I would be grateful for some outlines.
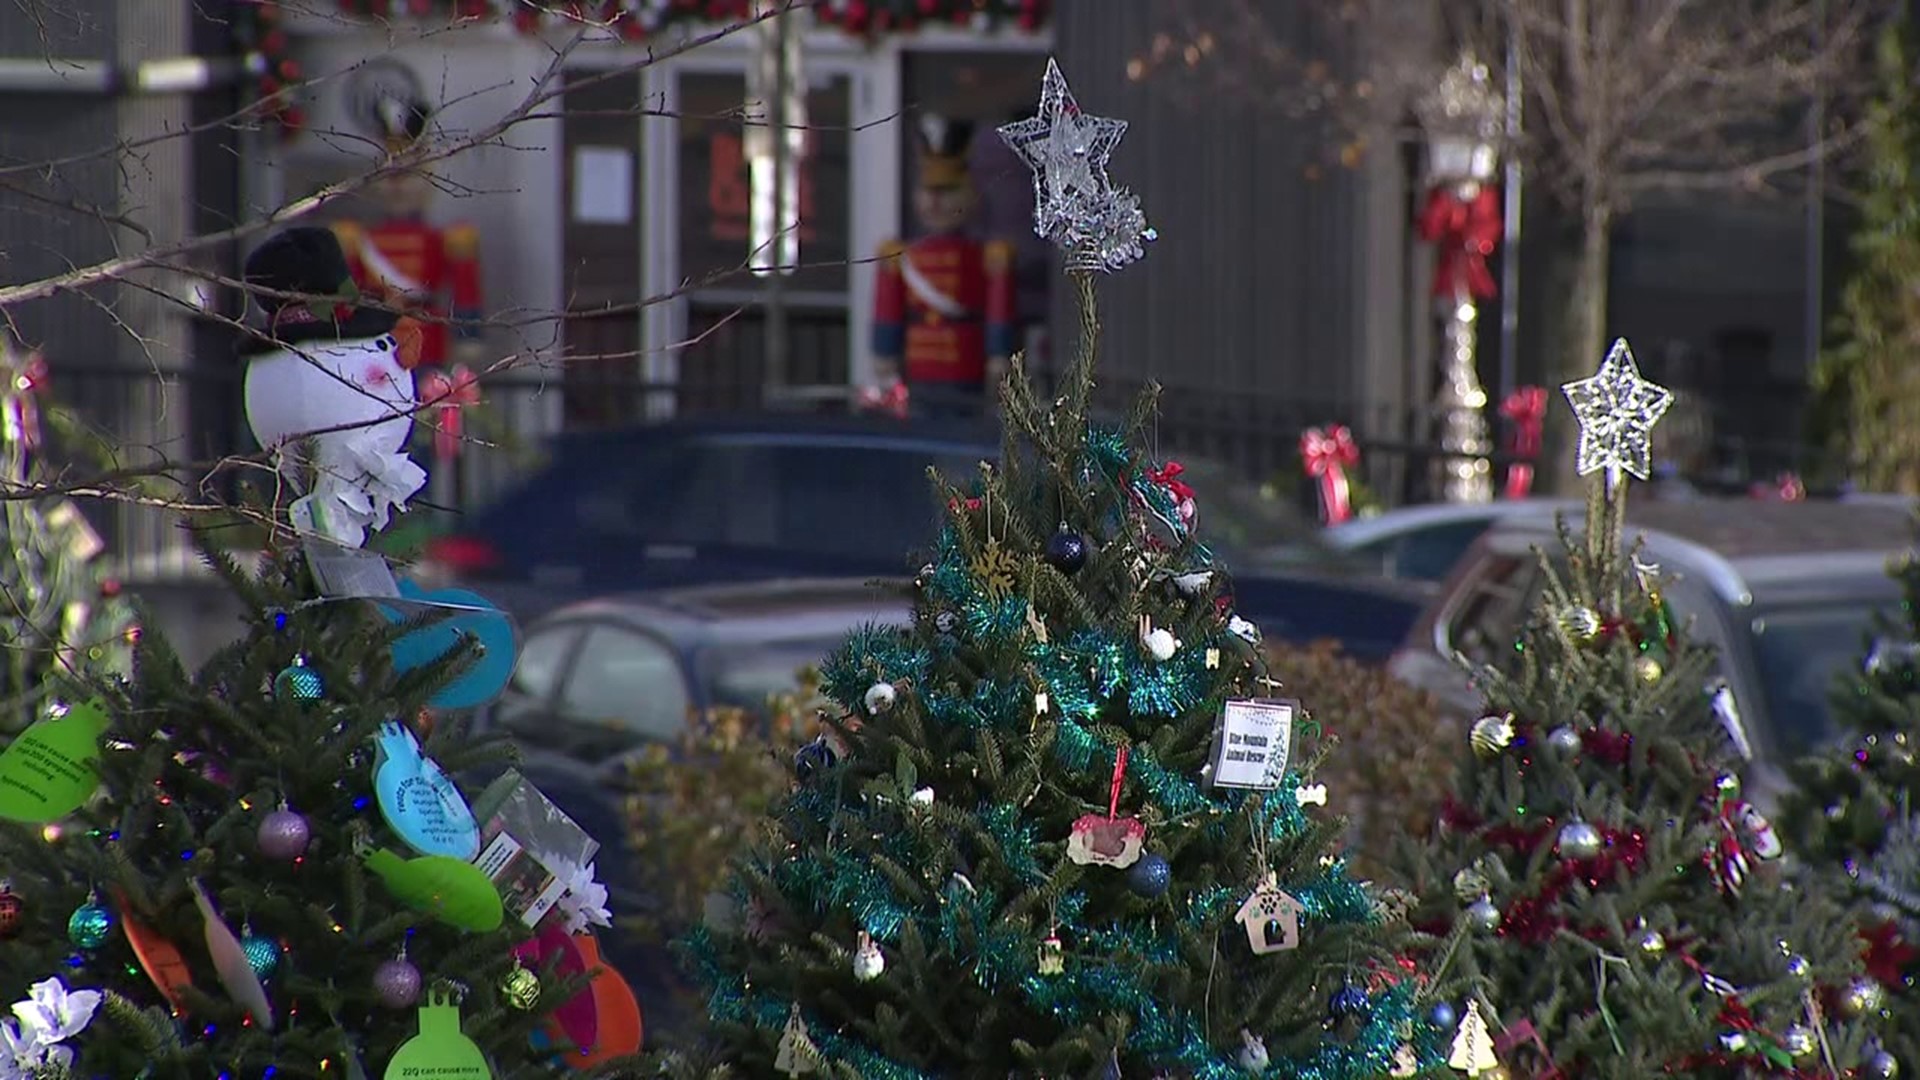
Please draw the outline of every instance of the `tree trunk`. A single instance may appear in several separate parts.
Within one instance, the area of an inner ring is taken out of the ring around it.
[[[1552,400],[1546,434],[1551,468],[1541,470],[1554,494],[1578,494],[1584,487],[1574,468],[1578,428],[1558,391],[1560,384],[1590,375],[1599,366],[1608,345],[1607,335],[1608,291],[1610,268],[1612,209],[1597,200],[1583,208],[1580,253],[1569,298],[1564,348],[1550,367]]]

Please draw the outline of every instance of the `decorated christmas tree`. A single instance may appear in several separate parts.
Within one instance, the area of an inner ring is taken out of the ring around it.
[[[734,1076],[813,1075],[850,1079],[1177,1075],[1348,1078],[1406,1075],[1441,1061],[1446,1038],[1420,1022],[1419,986],[1402,960],[1409,931],[1347,868],[1335,845],[1343,823],[1326,815],[1296,743],[1312,734],[1264,671],[1257,629],[1234,613],[1230,578],[1204,547],[1205,505],[1140,450],[1154,404],[1149,392],[1120,431],[1088,424],[1099,336],[1096,282],[1139,257],[1150,234],[1134,196],[1110,187],[1104,169],[1125,124],[1083,114],[1050,64],[1037,118],[1001,130],[1035,168],[1038,230],[1063,248],[1082,312],[1082,336],[1055,398],[1038,400],[1017,364],[1004,392],[1007,440],[1001,459],[971,477],[935,478],[949,512],[935,550],[912,586],[912,627],[858,632],[822,668],[831,731],[795,756],[795,786],[727,882],[725,910],[687,943],[692,967],[709,992],[709,1053],[672,1062],[680,1076],[726,1065]]]
[[[141,636],[131,677],[75,688],[0,755],[0,862],[9,880],[0,895],[0,994],[18,1002],[0,1028],[0,1076],[206,1080],[213,1078],[616,1076],[640,1046],[639,1012],[619,975],[601,969],[592,929],[609,921],[590,866],[595,846],[513,770],[479,790],[456,779],[506,756],[506,747],[462,738],[464,712],[502,689],[513,667],[514,635],[506,617],[472,593],[423,593],[355,543],[376,523],[339,517],[338,508],[365,514],[376,455],[362,444],[309,447],[306,434],[353,422],[305,396],[278,408],[297,422],[286,442],[261,437],[299,477],[310,519],[333,522],[327,533],[294,526],[290,509],[262,501],[253,512],[277,525],[272,553],[256,573],[206,551],[247,612],[241,635],[190,674],[155,632]],[[320,303],[294,356],[312,350],[358,377],[397,348],[377,313],[359,313],[360,338],[334,303]],[[274,241],[249,268],[250,284],[276,271],[330,271],[325,251]],[[277,393],[299,393],[257,366],[249,372],[249,403],[263,413]],[[411,397],[411,378],[383,378],[389,401]],[[267,288],[307,292],[296,273]]]
[[[1832,745],[1794,765],[1795,786],[1783,800],[1780,832],[1813,873],[1851,883],[1863,911],[1869,971],[1889,990],[1888,1048],[1908,1064],[1920,1066],[1920,994],[1912,983],[1920,969],[1920,861],[1920,760],[1920,606],[1920,566],[1909,552],[1889,567],[1902,586],[1901,618],[1881,617],[1863,652],[1862,666],[1833,689],[1832,714],[1841,733]]]
[[[1475,672],[1488,711],[1468,732],[1451,798],[1430,843],[1405,851],[1404,869],[1422,897],[1415,924],[1434,932],[1457,926],[1470,930],[1435,966],[1438,977],[1470,976],[1482,989],[1501,1062],[1515,1075],[1601,1077],[1886,1076],[1889,1059],[1873,1039],[1885,995],[1862,968],[1861,950],[1839,902],[1811,882],[1785,877],[1772,828],[1741,796],[1740,762],[1708,690],[1714,656],[1691,641],[1662,596],[1662,576],[1623,535],[1628,477],[1648,478],[1650,431],[1672,400],[1669,392],[1641,379],[1625,342],[1617,342],[1596,375],[1564,388],[1582,428],[1577,461],[1582,474],[1595,474],[1583,530],[1563,523],[1558,550],[1540,552],[1546,585],[1508,660]]]
[[[0,643],[0,741],[20,732],[59,689],[91,673],[123,669],[130,652],[131,609],[115,582],[104,573],[101,540],[70,499],[21,497],[42,474],[49,426],[45,408],[49,367],[40,352],[18,348],[0,331],[0,495],[7,495],[0,509]]]

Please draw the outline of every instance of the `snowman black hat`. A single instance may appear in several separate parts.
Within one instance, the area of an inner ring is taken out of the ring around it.
[[[268,348],[321,340],[366,340],[391,332],[399,319],[393,313],[354,305],[359,298],[343,249],[331,228],[303,226],[284,230],[266,241],[247,258],[243,275],[251,297],[265,312],[264,334],[271,341],[258,343]]]

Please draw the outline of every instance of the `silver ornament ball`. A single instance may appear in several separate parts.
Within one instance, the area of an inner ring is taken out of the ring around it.
[[[383,1006],[392,1009],[410,1008],[418,1002],[422,986],[421,972],[412,964],[401,957],[383,962],[375,971],[372,982],[375,994]]]
[[[1555,753],[1564,757],[1572,757],[1582,749],[1582,742],[1578,732],[1568,725],[1554,728],[1547,736],[1546,742],[1549,749]]]
[[[1790,975],[1800,979],[1810,978],[1812,974],[1812,968],[1805,956],[1794,954],[1788,957],[1786,966]]]
[[[1848,985],[1842,999],[1843,1008],[1849,1016],[1859,1016],[1877,1012],[1883,1007],[1885,999],[1885,990],[1878,981],[1868,976],[1861,976],[1853,979]]]
[[[869,714],[878,716],[890,712],[897,700],[897,690],[890,682],[876,682],[864,694],[864,704]]]
[[[1468,906],[1465,913],[1470,925],[1482,931],[1495,931],[1500,925],[1503,918],[1499,909],[1488,897],[1483,896]]]
[[[1898,1060],[1891,1054],[1883,1050],[1872,1054],[1866,1062],[1864,1068],[1866,1076],[1875,1080],[1892,1080],[1899,1076],[1900,1068]]]
[[[1664,937],[1657,929],[1647,928],[1639,934],[1637,945],[1641,952],[1649,956],[1658,956],[1665,952],[1666,942]]]
[[[1557,849],[1560,856],[1567,859],[1590,859],[1600,854],[1604,846],[1604,838],[1595,827],[1585,821],[1575,820],[1564,825],[1559,833]]]
[[[261,823],[256,834],[257,845],[262,855],[268,858],[281,861],[290,861],[304,855],[310,842],[311,833],[309,824],[303,815],[287,809],[279,809],[268,815]]]
[[[1810,1055],[1816,1049],[1816,1037],[1810,1028],[1800,1024],[1795,1024],[1786,1028],[1782,1034],[1782,1043],[1787,1052],[1796,1058]]]

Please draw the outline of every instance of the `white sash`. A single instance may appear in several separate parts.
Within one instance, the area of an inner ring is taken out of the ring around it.
[[[916,268],[908,252],[903,252],[899,258],[899,262],[904,282],[917,298],[929,308],[949,319],[964,319],[970,314],[963,304],[940,290]]]
[[[403,273],[388,260],[373,241],[369,234],[362,232],[359,243],[361,259],[373,272],[375,276],[410,299],[424,298],[429,293],[424,284],[415,280]]]

